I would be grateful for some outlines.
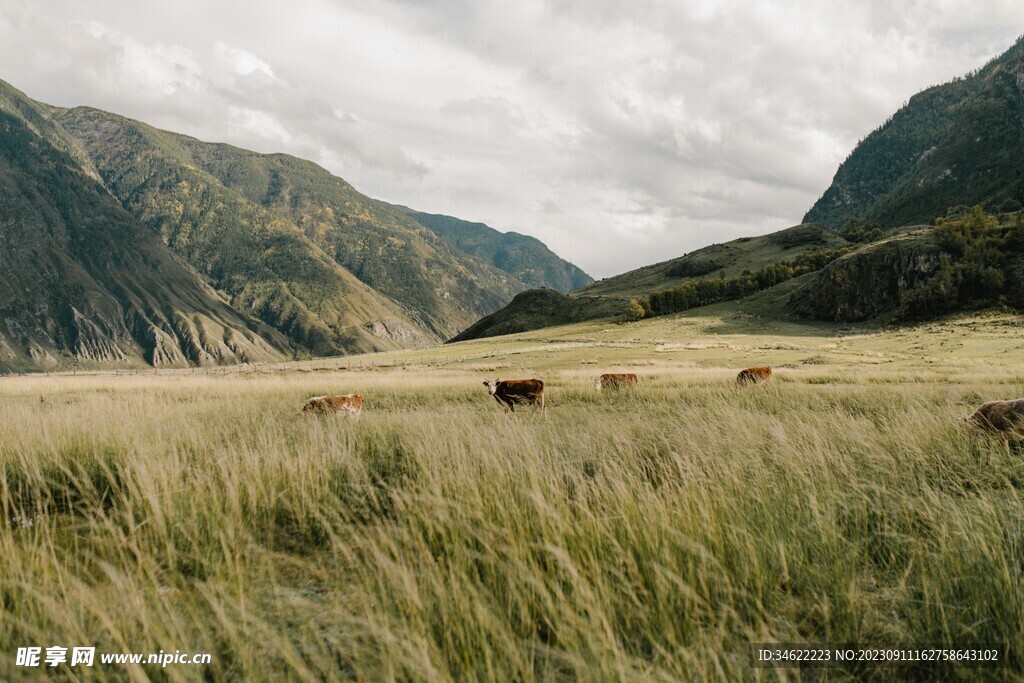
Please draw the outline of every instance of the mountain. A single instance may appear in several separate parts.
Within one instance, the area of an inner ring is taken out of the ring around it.
[[[922,91],[860,143],[838,169],[830,187],[806,214],[801,225],[768,235],[707,247],[673,260],[651,265],[594,283],[561,297],[554,292],[527,292],[462,332],[454,341],[600,318],[625,319],[683,311],[696,306],[739,299],[767,290],[779,291],[786,305],[773,308],[772,315],[843,322],[922,319],[967,308],[1003,305],[1024,308],[1024,173],[1024,37],[1008,51],[968,76]]]
[[[58,112],[56,118],[87,151],[109,189],[133,215],[163,236],[165,242],[240,306],[255,310],[263,320],[302,340],[312,353],[349,352],[435,342],[506,302],[526,286],[503,271],[487,265],[456,249],[391,205],[360,195],[352,186],[311,162],[280,154],[263,155],[227,145],[202,142],[95,109],[77,108]]]
[[[745,270],[753,270],[790,259],[802,253],[846,246],[850,243],[836,232],[813,224],[802,224],[765,235],[739,238],[730,242],[710,245],[673,259],[640,268],[598,281],[576,292],[579,296],[617,299],[624,303],[633,298],[641,297],[676,286],[684,279],[728,277],[739,275]]]
[[[148,363],[159,366],[281,360],[291,354],[287,338],[269,327],[231,307],[187,266],[166,249],[159,236],[140,224],[107,192],[88,156],[52,118],[49,110],[0,82],[0,371],[80,365]]]
[[[592,283],[593,279],[578,267],[560,258],[543,243],[535,238],[514,232],[502,233],[482,223],[469,222],[449,216],[408,211],[410,217],[459,249],[510,274],[528,286],[535,288],[548,288],[564,294]]]
[[[603,298],[575,297],[544,288],[530,290],[517,294],[508,305],[481,319],[451,339],[449,343],[516,333],[601,318],[621,316],[625,308],[620,302]]]
[[[414,323],[399,304],[359,280],[295,224],[249,198],[204,169],[190,147],[256,159],[260,156],[224,146],[207,145],[94,109],[55,110],[55,119],[89,155],[108,190],[131,215],[193,268],[238,309],[248,311],[287,336],[299,352],[314,355],[329,355],[400,347],[403,341],[424,344],[432,341],[432,335]]]
[[[978,205],[990,212],[1019,210],[1024,202],[1024,172],[1020,163],[1024,148],[1024,43],[1020,39],[1011,49],[972,74],[926,90],[914,96],[885,123],[861,141],[837,171],[830,187],[806,214],[803,220],[837,228],[853,217],[885,227],[931,222],[937,217],[947,215],[953,207]]]
[[[807,277],[790,293],[787,309],[799,317],[840,322],[862,322],[870,320],[921,320],[957,311],[1006,305],[1024,311],[1024,213],[987,214],[977,206],[970,210],[958,210],[936,220],[936,226],[911,226],[864,245],[830,262]]]
[[[508,305],[481,319],[449,341],[454,342],[526,331],[587,320],[623,318],[628,315],[628,307],[632,299],[643,300],[677,286],[686,281],[734,278],[809,254],[831,252],[848,247],[850,243],[836,232],[818,225],[802,224],[767,235],[741,238],[724,244],[713,244],[677,258],[651,265],[598,281],[565,295],[549,290],[531,290],[517,295]]]
[[[469,239],[465,251],[413,218],[415,211],[369,198],[314,163],[281,154],[262,154],[156,129],[143,123],[88,107],[65,109],[38,103],[0,80],[1,143],[4,193],[0,200],[0,370],[146,362],[159,366],[283,359],[297,355],[333,355],[429,345],[448,338],[529,287],[516,274],[551,278],[560,284],[583,274],[530,237],[487,235],[495,244],[506,244],[508,271],[491,264],[500,248],[478,259],[479,243]]]
[[[872,321],[903,322],[927,319],[953,312],[1003,306],[1024,310],[1024,212],[988,214],[979,207],[959,209],[935,220],[936,224],[840,233],[822,226],[805,224],[767,235],[706,247],[685,256],[610,278],[566,295],[549,290],[532,290],[517,295],[509,305],[479,320],[450,341],[463,341],[597,319],[624,321],[681,312],[706,305],[742,301],[764,318],[859,323]]]

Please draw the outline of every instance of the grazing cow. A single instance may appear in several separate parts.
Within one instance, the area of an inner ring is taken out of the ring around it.
[[[772,376],[772,369],[768,367],[756,367],[744,369],[737,375],[737,384],[751,384],[766,383],[770,381]]]
[[[965,418],[967,423],[980,429],[1003,434],[1006,439],[1010,437],[1024,437],[1024,398],[1013,400],[991,401],[983,404],[969,417]]]
[[[543,414],[545,409],[544,398],[544,382],[536,379],[526,379],[524,380],[502,380],[484,381],[483,384],[488,387],[489,394],[494,397],[497,402],[504,407],[506,412],[514,412],[514,404],[524,404],[534,406],[535,411],[538,404]]]
[[[619,389],[631,386],[635,386],[638,382],[638,378],[636,374],[632,373],[606,373],[595,379],[595,388],[599,391],[606,389]]]
[[[327,395],[310,398],[302,409],[302,413],[331,414],[341,413],[357,418],[361,413],[364,401],[363,396],[355,394],[346,395]]]

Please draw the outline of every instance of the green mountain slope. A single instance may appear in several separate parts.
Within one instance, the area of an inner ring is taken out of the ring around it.
[[[936,225],[907,226],[885,232],[876,230],[868,242],[848,242],[838,233],[820,226],[803,225],[756,238],[746,238],[698,250],[684,257],[620,275],[564,296],[550,290],[532,290],[518,295],[508,306],[478,321],[450,341],[462,341],[598,319],[631,319],[676,313],[698,307],[730,302],[761,317],[795,322],[817,320],[843,323],[917,321],[959,311],[1005,306],[1024,311],[1024,211],[1011,214],[986,214],[979,206],[936,219]]]
[[[89,154],[107,187],[129,212],[158,235],[178,255],[196,269],[239,310],[249,311],[290,338],[299,350],[316,356],[387,349],[431,342],[436,338],[416,325],[397,303],[373,290],[340,265],[294,223],[253,201],[198,165],[190,148],[193,141],[99,110],[78,108],[58,112],[57,120]],[[252,154],[228,147],[227,154]]]
[[[281,155],[261,159],[270,179],[263,201],[265,206],[292,220],[340,263],[369,285],[398,301],[429,330],[442,338],[483,314],[489,313],[509,301],[514,294],[526,288],[524,284],[507,274],[460,251],[411,219],[398,207],[361,195],[345,182],[312,163]]]
[[[927,89],[911,98],[890,120],[866,137],[840,166],[831,185],[803,219],[839,228],[852,216],[887,227],[928,222],[949,212],[950,207],[980,205],[988,211],[1014,211],[1024,202],[1024,174],[1020,162],[1024,146],[1024,44],[1020,40],[1010,50],[975,73],[946,84]]]
[[[284,336],[233,309],[167,250],[159,238],[128,214],[97,180],[97,173],[85,154],[50,117],[50,111],[0,82],[0,370],[143,363],[164,366],[284,359],[291,352]]]
[[[592,283],[593,279],[578,267],[558,257],[543,242],[532,237],[514,232],[502,233],[482,223],[464,221],[450,216],[409,211],[410,217],[459,249],[510,274],[530,287],[551,289],[564,294]]]
[[[577,297],[542,288],[529,290],[518,294],[508,305],[481,319],[448,341],[456,342],[517,333],[554,326],[596,319],[619,317],[625,312],[623,303],[610,298]]]
[[[937,220],[937,226],[919,226],[866,245],[830,263],[805,279],[801,286],[793,291],[788,304],[789,310],[804,318],[844,322],[860,322],[874,319],[903,320],[924,319],[957,311],[1003,305],[1024,309],[1024,214],[986,215],[978,206],[970,211],[960,211]]]
[[[242,306],[255,309],[264,320],[299,338],[315,353],[387,348],[386,342],[411,345],[437,341],[500,306],[526,286],[510,275],[465,254],[408,217],[403,209],[363,196],[343,180],[312,163],[286,155],[264,155],[221,144],[207,143],[94,109],[78,108],[61,112],[57,118],[90,155],[108,187],[130,212],[161,233],[166,243]]]
[[[412,217],[410,209],[370,199],[314,163],[281,154],[259,154],[227,145],[207,143],[92,108],[63,109],[36,102],[0,80],[0,111],[3,115],[4,195],[0,200],[3,251],[0,255],[0,346],[0,370],[86,362],[184,364],[282,358],[293,355],[331,355],[428,345],[451,336],[529,287],[522,279],[545,278],[567,288],[589,279],[530,237],[488,235],[499,247],[485,254],[478,240],[445,239]]]
[[[697,278],[731,277],[739,274],[744,270],[752,270],[791,259],[800,254],[811,251],[848,246],[848,242],[837,233],[817,225],[801,224],[767,235],[740,238],[726,243],[710,245],[674,259],[651,265],[598,281],[580,290],[577,295],[592,297],[609,297],[627,301],[631,298],[644,296],[678,285],[682,279]]]
[[[306,236],[362,281],[401,304],[407,313],[440,338],[508,302],[515,293],[526,288],[522,282],[460,251],[408,217],[404,209],[362,195],[348,184],[315,164],[286,155],[262,155],[223,145],[212,145],[182,136],[173,136],[189,151],[192,162],[250,200],[298,226]]]
[[[686,280],[728,278],[739,276],[745,271],[751,271],[792,260],[804,254],[847,247],[851,244],[836,232],[817,225],[798,225],[769,235],[741,238],[727,243],[708,246],[680,257],[601,280],[565,295],[549,290],[532,290],[519,295],[505,307],[479,320],[450,341],[460,341],[525,331],[586,320],[625,317],[631,299],[642,299],[679,285]]]

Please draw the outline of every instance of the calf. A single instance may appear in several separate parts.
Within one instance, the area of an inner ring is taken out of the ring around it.
[[[970,416],[965,419],[967,423],[982,430],[1000,433],[1008,437],[1024,437],[1024,399],[1016,399],[1014,400],[991,401],[983,404]]]
[[[543,414],[545,409],[544,400],[544,382],[536,379],[526,379],[524,380],[502,380],[484,381],[483,384],[488,387],[489,394],[494,397],[497,402],[504,407],[506,412],[514,412],[515,404],[533,405],[535,411],[538,404]]]
[[[737,377],[737,384],[743,385],[746,384],[753,384],[766,383],[770,381],[772,376],[772,369],[769,367],[754,367],[741,370]]]
[[[310,398],[302,409],[302,413],[329,414],[343,414],[357,418],[361,413],[364,400],[362,395],[352,394],[346,395],[327,395]]]
[[[609,373],[603,374],[598,378],[595,378],[595,388],[599,391],[606,389],[619,389],[631,386],[635,386],[638,382],[638,378],[636,374],[632,373]]]

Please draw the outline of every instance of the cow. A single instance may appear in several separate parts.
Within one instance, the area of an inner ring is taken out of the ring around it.
[[[345,395],[328,395],[313,397],[308,400],[302,410],[303,413],[326,414],[343,414],[353,417],[357,417],[361,414],[364,400],[362,395],[352,394]]]
[[[544,395],[544,382],[537,379],[525,379],[523,380],[502,380],[484,381],[483,384],[488,387],[489,394],[508,412],[514,412],[515,404],[533,405],[535,411],[538,403],[543,415],[545,410]]]
[[[772,376],[772,369],[769,367],[754,367],[745,369],[739,372],[736,380],[738,385],[766,383],[770,381]]]
[[[637,385],[638,379],[637,375],[633,373],[606,373],[595,379],[595,388],[599,391],[606,389],[619,389]]]
[[[968,424],[979,429],[1002,434],[1007,441],[1011,437],[1024,438],[1024,398],[1020,399],[993,401],[984,403],[970,416],[964,419]]]

